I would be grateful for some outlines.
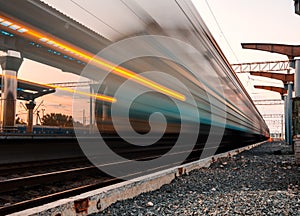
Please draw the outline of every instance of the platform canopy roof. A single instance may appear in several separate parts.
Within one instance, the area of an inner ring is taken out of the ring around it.
[[[32,101],[39,97],[43,96],[47,94],[53,93],[56,91],[55,88],[49,87],[46,85],[41,84],[28,81],[24,80],[18,79],[17,92],[17,99],[22,100]],[[3,75],[0,74],[0,81],[2,84],[2,79]],[[1,83],[0,85],[1,87]]]

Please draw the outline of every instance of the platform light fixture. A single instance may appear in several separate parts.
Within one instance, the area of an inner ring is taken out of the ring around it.
[[[13,24],[15,25],[11,25],[8,27],[14,30],[16,30],[20,28],[20,26]]]
[[[11,25],[12,23],[8,21],[4,20],[5,21],[1,22],[1,26],[2,25],[6,27]]]
[[[27,29],[23,28],[22,28],[18,30],[18,32],[23,33],[29,31]]]

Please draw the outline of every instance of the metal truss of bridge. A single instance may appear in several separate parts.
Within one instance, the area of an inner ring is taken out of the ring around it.
[[[290,67],[290,61],[288,60],[284,60],[286,61],[275,61],[257,62],[248,63],[232,64],[232,66],[233,70],[237,73],[241,73],[260,72],[283,71],[287,71]]]
[[[277,99],[268,99],[264,100],[253,100],[254,104],[257,105],[282,105],[284,104],[283,100]]]
[[[261,116],[263,116],[263,118],[283,118],[284,115],[282,114],[265,114]]]

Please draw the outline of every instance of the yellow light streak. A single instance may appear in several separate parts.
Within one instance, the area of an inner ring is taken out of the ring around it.
[[[111,97],[109,96],[98,94],[93,94],[81,91],[78,91],[70,88],[64,87],[48,84],[42,84],[44,85],[51,88],[54,88],[69,92],[81,95],[90,97],[91,96],[95,98],[96,99],[105,101],[113,103],[117,101],[116,98]]]
[[[107,102],[114,103],[117,101],[116,98],[115,98],[108,96],[100,94],[93,94],[81,91],[78,91],[70,88],[64,87],[59,86],[50,84],[37,83],[25,80],[19,79],[16,78],[18,77],[11,75],[0,75],[0,77],[4,77],[12,79],[15,79],[21,81],[30,85],[41,86],[39,87],[46,88],[46,87],[51,88],[58,89],[72,93],[81,95],[90,97],[94,97],[95,99],[102,100]]]
[[[0,20],[1,18],[12,23],[12,25],[17,25],[21,28],[26,28],[27,30],[26,32],[20,33],[16,30],[15,33],[26,36],[31,39],[34,39],[43,44],[54,49],[61,49],[58,51],[71,56],[75,58],[79,57],[85,60],[88,60],[92,62],[106,70],[110,71],[115,74],[134,81],[149,88],[153,89],[164,94],[185,102],[185,96],[182,94],[157,83],[140,75],[119,66],[98,57],[95,58],[93,54],[60,40],[52,36],[47,34],[43,34],[37,31],[33,30],[33,27],[26,26],[0,15]],[[46,43],[50,41],[51,45]],[[9,28],[9,26],[6,27]]]

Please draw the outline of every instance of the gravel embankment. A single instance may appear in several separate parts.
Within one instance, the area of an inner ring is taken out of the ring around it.
[[[268,143],[230,158],[220,160],[216,162],[209,167],[198,170],[177,178],[170,185],[166,185],[157,191],[142,194],[132,199],[118,202],[114,204],[102,212],[94,215],[139,215],[143,216],[150,215],[300,215],[300,195],[299,191],[300,175],[300,170],[295,164],[294,157],[291,153],[291,148],[278,142]]]

